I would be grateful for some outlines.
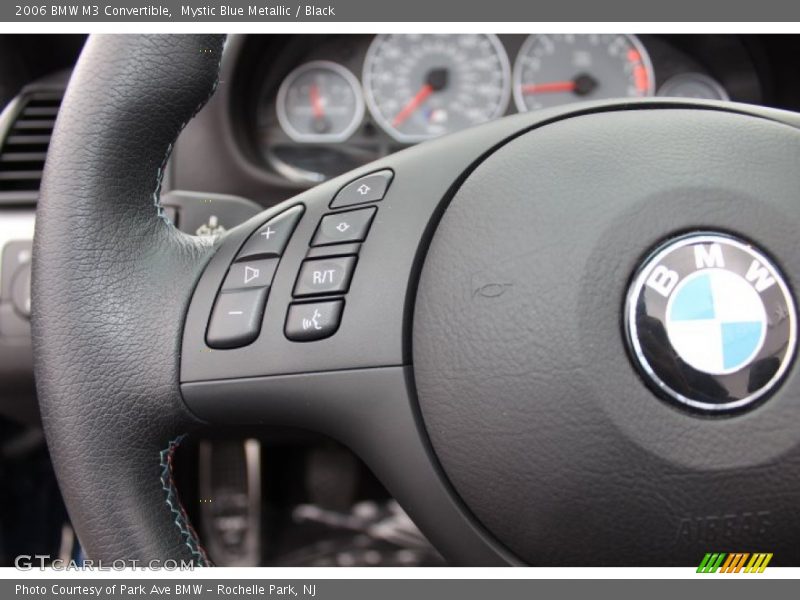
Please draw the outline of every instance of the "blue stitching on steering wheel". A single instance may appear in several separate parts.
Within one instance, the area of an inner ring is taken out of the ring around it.
[[[174,521],[198,565],[204,567],[213,565],[195,530],[192,526],[188,516],[181,502],[173,477],[173,459],[176,450],[186,436],[182,435],[169,442],[168,448],[160,452],[161,479],[162,487],[166,493],[166,502],[175,517]]]

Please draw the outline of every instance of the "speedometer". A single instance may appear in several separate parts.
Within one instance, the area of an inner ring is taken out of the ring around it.
[[[651,63],[645,48],[636,37],[627,35],[600,34],[582,35],[557,34],[553,35],[533,35],[527,38],[519,52],[514,66],[514,94],[517,107],[521,112],[585,100],[649,96],[654,92],[655,80]]]
[[[391,34],[375,36],[364,62],[363,80],[367,104],[376,122],[397,141],[409,143],[436,137],[495,119],[505,113],[510,95],[510,66],[506,52],[496,36],[481,34],[406,35]]]

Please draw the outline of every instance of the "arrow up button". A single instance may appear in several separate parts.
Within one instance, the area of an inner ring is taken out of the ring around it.
[[[387,168],[364,176],[344,186],[337,194],[329,206],[332,208],[339,208],[363,203],[379,201],[383,199],[388,189],[393,177],[393,172]]]

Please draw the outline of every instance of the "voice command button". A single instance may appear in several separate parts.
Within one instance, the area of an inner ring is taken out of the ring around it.
[[[344,300],[338,300],[321,302],[293,304],[289,306],[285,327],[285,335],[290,340],[300,342],[319,340],[331,336],[338,329],[343,308]]]

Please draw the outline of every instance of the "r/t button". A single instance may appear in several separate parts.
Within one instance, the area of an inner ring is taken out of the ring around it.
[[[354,256],[308,260],[303,263],[294,290],[294,297],[322,294],[344,293],[348,290],[356,260]]]

